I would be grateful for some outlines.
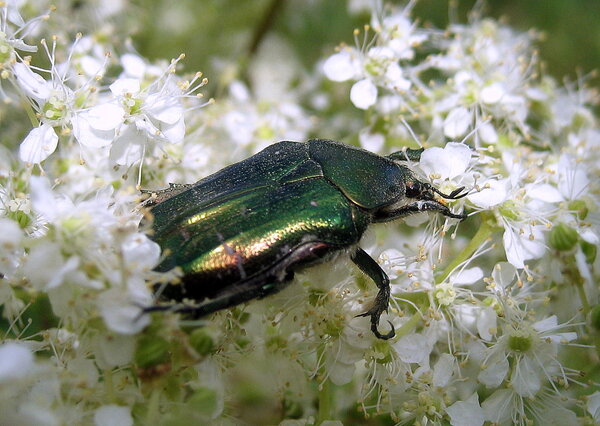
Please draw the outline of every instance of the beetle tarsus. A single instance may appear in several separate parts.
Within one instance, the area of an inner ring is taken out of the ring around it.
[[[383,340],[387,340],[393,338],[395,335],[395,330],[394,326],[391,321],[388,320],[389,326],[390,324],[391,329],[388,333],[384,334],[382,334],[378,331],[377,327],[378,323],[372,322],[371,327],[372,332],[374,333],[376,337]]]
[[[390,323],[392,330],[385,334],[381,334],[378,330],[379,320],[383,312],[387,312],[389,304],[390,294],[390,290],[389,279],[387,275],[375,260],[368,255],[364,250],[358,247],[351,257],[352,261],[366,274],[375,282],[379,290],[374,302],[373,307],[368,311],[357,316],[362,317],[371,316],[371,329],[375,336],[381,339],[386,340],[394,337],[395,333],[394,327]]]

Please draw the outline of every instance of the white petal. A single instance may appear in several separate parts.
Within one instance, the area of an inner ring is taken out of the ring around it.
[[[502,355],[501,355],[488,359],[485,369],[482,369],[478,376],[478,380],[488,387],[493,388],[500,386],[504,380],[508,372],[509,368],[509,361]]]
[[[498,135],[495,128],[491,123],[487,122],[479,125],[477,131],[478,134],[482,141],[489,144],[493,144],[497,143],[498,139]]]
[[[367,110],[370,106],[374,105],[377,99],[377,89],[375,85],[368,79],[364,79],[357,82],[352,86],[350,94],[350,98],[352,102],[357,108]]]
[[[160,255],[160,246],[151,240],[146,235],[139,233],[138,233],[128,235],[122,245],[123,258],[130,269],[139,270],[152,269],[158,262]]]
[[[513,400],[514,392],[509,389],[502,389],[497,390],[482,403],[482,407],[485,413],[486,420],[490,421],[496,424],[505,424],[510,420],[513,409]]]
[[[534,397],[541,388],[541,381],[538,372],[537,373],[538,368],[534,361],[527,356],[524,356],[515,366],[511,379],[511,383],[512,387],[517,393],[523,397]]]
[[[146,105],[145,110],[150,116],[167,124],[174,124],[183,118],[183,109],[178,100],[174,97],[161,96],[154,94],[147,97],[145,104]]]
[[[488,86],[487,86],[481,90],[480,97],[482,102],[488,104],[494,104],[500,101],[506,92],[502,84],[498,83],[494,83]]]
[[[597,391],[587,397],[586,406],[587,410],[596,422],[600,422],[600,391]]]
[[[423,153],[420,160],[419,165],[427,175],[436,174],[440,175],[440,179],[451,179],[464,173],[468,167],[472,154],[470,149],[466,144],[450,142],[444,148],[434,147],[426,149]]]
[[[22,161],[27,163],[34,164],[42,162],[51,154],[55,151],[58,143],[58,136],[50,124],[43,124],[39,127],[31,130],[27,137],[22,142],[19,149],[19,156]]]
[[[449,354],[442,354],[439,359],[436,363],[433,369],[433,385],[439,387],[445,387],[449,382],[453,374],[454,368],[456,361],[455,357]]]
[[[135,94],[139,92],[140,88],[140,80],[133,78],[120,78],[110,85],[110,89],[112,93],[116,96],[121,96],[127,94]]]
[[[444,135],[452,139],[456,139],[465,134],[471,124],[472,119],[471,114],[466,108],[462,107],[457,107],[452,110],[448,115],[444,121]]]
[[[467,285],[474,284],[484,277],[483,270],[479,267],[472,267],[474,268],[465,269],[460,271],[453,276],[452,281],[454,285]]]
[[[394,62],[388,66],[384,77],[388,80],[388,85],[395,90],[404,91],[408,90],[412,84],[411,81],[403,77],[402,68],[398,64]]]
[[[371,133],[367,130],[364,130],[359,133],[359,140],[360,144],[363,148],[368,150],[372,152],[379,152],[383,147],[385,143],[385,138],[382,134],[378,133]]]
[[[536,330],[540,332],[550,331],[548,330],[556,329],[558,325],[558,320],[556,315],[551,315],[553,316],[548,317],[533,324],[532,327]]]
[[[357,69],[356,62],[351,52],[343,51],[329,57],[325,62],[323,66],[323,70],[326,77],[331,80],[340,82],[354,78]]]
[[[559,160],[558,169],[558,189],[567,199],[571,200],[579,198],[587,192],[590,182],[585,170],[582,165],[575,160],[572,156],[566,154],[562,154]]]
[[[229,86],[229,91],[230,97],[234,100],[238,102],[248,102],[250,99],[250,94],[247,86],[238,80],[234,80]]]
[[[157,122],[157,127],[161,132],[164,137],[171,143],[175,144],[180,143],[184,140],[186,129],[185,122],[183,116],[177,122],[171,125],[164,124],[160,122]]]
[[[95,426],[133,426],[133,419],[130,412],[130,408],[113,404],[102,406],[95,410],[94,417],[94,422]]]
[[[90,76],[94,76],[100,74],[104,71],[104,66],[103,62],[94,57],[88,55],[84,55],[80,60],[80,64],[83,71],[85,75]]]
[[[474,192],[467,196],[469,200],[478,206],[485,208],[489,208],[502,203],[507,199],[509,182],[507,178],[500,180],[490,180],[485,183],[482,190],[478,192]]]
[[[514,266],[507,262],[498,262],[493,269],[492,273],[492,277],[495,283],[503,288],[505,288],[509,285],[513,283],[517,275],[517,270]]]
[[[450,418],[450,422],[452,426],[480,426],[484,424],[485,420],[484,412],[479,403],[477,393],[473,393],[466,401],[458,401],[453,404],[446,410]]]
[[[19,246],[24,236],[24,234],[20,226],[14,221],[10,219],[6,218],[0,217],[0,249],[13,250]]]
[[[589,229],[583,229],[578,231],[582,239],[587,242],[594,245],[598,245],[600,243],[600,239],[599,237],[593,230]]]
[[[451,179],[465,173],[471,159],[472,153],[471,149],[465,143],[448,142],[444,148],[444,150],[447,156],[446,161],[451,163],[451,167],[449,175],[447,177]]]
[[[106,103],[94,107],[83,113],[80,115],[84,115],[91,127],[96,130],[106,131],[115,129],[123,122],[125,115],[125,111],[119,106],[113,103]]]
[[[85,113],[81,113],[74,116],[72,120],[73,129],[73,133],[78,142],[85,147],[94,148],[99,148],[107,146],[111,144],[115,136],[115,130],[113,129],[104,131],[95,129],[89,124],[89,116]]]
[[[517,268],[524,268],[524,262],[528,260],[541,258],[546,253],[546,246],[544,242],[544,238],[542,232],[537,228],[531,228],[529,231],[522,235],[509,229],[504,232],[503,241],[507,259],[511,264]],[[530,239],[530,234],[533,235],[533,239]]]
[[[136,79],[143,79],[146,69],[146,64],[142,58],[137,55],[128,53],[121,56],[121,63],[124,69],[125,74]]]
[[[133,358],[136,346],[136,341],[129,336],[112,333],[103,333],[94,338],[94,353],[96,356],[95,361],[101,369],[111,369],[116,367],[123,366],[131,362]]]
[[[402,337],[393,345],[401,360],[408,363],[420,363],[427,359],[433,347],[425,336],[418,334],[411,334]]]
[[[531,198],[549,203],[555,203],[559,202],[564,201],[564,199],[556,187],[548,184],[532,184],[526,186],[527,195]]]
[[[4,383],[27,376],[34,367],[34,357],[31,351],[24,344],[8,342],[0,345],[0,383]]]
[[[111,163],[115,163],[121,165],[129,166],[141,160],[144,145],[145,145],[147,138],[137,131],[136,127],[131,125],[126,127],[124,131],[121,134],[113,143],[110,150],[110,157]]]
[[[49,221],[54,221],[58,214],[57,206],[60,204],[57,200],[51,188],[50,182],[46,177],[36,176],[31,176],[30,181],[30,188],[32,207],[35,212],[43,216],[43,218]]]
[[[124,290],[117,288],[112,288],[98,295],[97,302],[101,316],[109,329],[117,333],[125,335],[132,335],[137,333],[143,329],[149,324],[150,320],[148,315],[140,316],[141,310],[140,305],[149,305],[151,298],[149,294],[144,298],[134,297],[130,294],[125,293]]]
[[[345,385],[351,382],[354,378],[355,366],[354,364],[347,364],[339,362],[333,362],[327,369],[330,378],[335,385],[340,386]]]
[[[480,336],[483,340],[489,341],[493,338],[493,333],[496,328],[497,322],[496,324],[497,316],[496,311],[490,307],[485,307],[479,311],[477,318],[477,329]]]
[[[19,62],[13,65],[13,71],[19,85],[25,93],[28,96],[34,99],[40,103],[49,97],[51,92],[50,87],[50,83],[45,80],[42,76],[33,72],[29,66]]]

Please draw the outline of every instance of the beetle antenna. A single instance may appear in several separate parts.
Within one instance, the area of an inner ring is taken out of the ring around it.
[[[469,191],[463,192],[465,193],[460,194],[465,188],[464,186],[456,189],[449,194],[445,194],[436,188],[432,186],[431,185],[431,189],[436,193],[446,199],[452,199],[454,200],[462,198],[468,195]]]

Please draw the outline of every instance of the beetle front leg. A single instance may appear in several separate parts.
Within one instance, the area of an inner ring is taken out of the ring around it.
[[[458,214],[452,213],[446,205],[434,200],[418,200],[400,207],[394,210],[385,211],[374,217],[374,222],[384,222],[391,221],[404,216],[415,213],[429,211],[436,211],[450,218],[464,219],[468,216],[464,214]]]
[[[389,304],[390,294],[390,290],[389,279],[387,275],[374,259],[369,256],[364,250],[359,247],[351,257],[352,261],[366,274],[375,282],[379,290],[372,308],[368,311],[357,316],[371,316],[371,329],[375,336],[381,339],[387,340],[395,336],[395,330],[392,323],[388,321],[392,330],[385,334],[381,334],[378,330],[379,319],[383,312],[387,312]]]

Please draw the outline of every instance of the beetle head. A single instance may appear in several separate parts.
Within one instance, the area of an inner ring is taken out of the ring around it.
[[[463,192],[464,187],[460,187],[449,194],[445,194],[430,184],[419,181],[410,171],[404,172],[404,196],[395,203],[391,204],[376,212],[374,216],[374,222],[387,222],[408,215],[419,212],[431,211],[440,213],[447,217],[459,219],[465,219],[467,214],[459,214],[453,213],[443,201],[436,198],[436,194],[442,198],[454,200],[462,198],[468,194],[468,192]]]
[[[440,191],[431,184],[422,182],[415,178],[413,179],[408,179],[406,183],[406,189],[405,196],[408,198],[413,198],[419,200],[434,200],[435,198],[434,193],[445,199],[457,200],[468,195],[468,191],[461,193],[466,187],[461,187],[456,189],[449,194],[446,194]]]

